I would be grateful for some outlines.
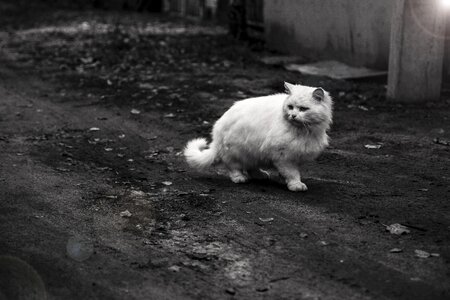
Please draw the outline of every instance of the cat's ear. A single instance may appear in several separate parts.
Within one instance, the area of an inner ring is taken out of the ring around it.
[[[323,89],[322,88],[318,88],[314,90],[312,95],[315,100],[320,102],[323,101],[325,97],[325,93]]]
[[[294,86],[293,84],[286,82],[284,82],[285,92],[288,94],[292,94]]]

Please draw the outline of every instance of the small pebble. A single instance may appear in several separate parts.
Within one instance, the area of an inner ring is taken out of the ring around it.
[[[168,269],[173,272],[179,272],[180,271],[180,267],[178,266],[174,265],[168,268]]]
[[[128,218],[132,216],[133,215],[129,212],[131,211],[126,210],[124,212],[123,210],[120,214],[121,218],[122,217]]]

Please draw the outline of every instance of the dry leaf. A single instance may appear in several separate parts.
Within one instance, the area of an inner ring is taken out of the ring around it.
[[[271,222],[275,219],[271,217],[269,218],[260,218],[258,219],[262,222]]]
[[[428,258],[430,257],[430,253],[427,252],[422,250],[415,250],[414,253],[415,251],[415,256],[421,258]]]
[[[139,88],[144,89],[153,89],[154,86],[148,83],[140,83],[139,86]]]
[[[381,147],[382,146],[378,144],[376,145],[370,144],[366,144],[364,147],[368,149],[380,149]]]
[[[180,271],[180,267],[175,265],[172,266],[168,268],[170,271],[176,272],[179,272]]]
[[[132,214],[127,210],[123,211],[120,213],[121,218],[122,217],[128,218],[132,216]]]
[[[406,234],[410,233],[410,230],[405,226],[398,223],[397,223],[386,226],[386,230],[390,232],[392,234],[400,235],[402,234]]]
[[[403,250],[399,248],[394,248],[392,249],[388,252],[394,253],[398,253],[403,252]]]

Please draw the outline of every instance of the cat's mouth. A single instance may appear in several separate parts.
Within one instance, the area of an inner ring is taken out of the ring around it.
[[[288,121],[293,125],[301,129],[304,129],[308,131],[312,129],[317,126],[320,126],[322,122],[316,121],[308,121],[291,118],[288,118]]]
[[[286,119],[292,123],[297,124],[304,126],[308,124],[309,124],[309,123],[303,120],[297,118],[293,118],[293,117],[288,115]]]
[[[291,123],[296,126],[300,127],[309,128],[312,124],[308,122],[303,121],[298,119],[296,119],[289,117],[288,119],[290,123]]]

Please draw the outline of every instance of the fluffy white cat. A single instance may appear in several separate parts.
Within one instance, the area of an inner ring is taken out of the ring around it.
[[[325,148],[328,144],[328,137],[327,132],[332,122],[332,100],[329,94],[321,88],[310,87],[285,83],[286,93],[247,99],[237,102],[215,123],[212,133],[212,141],[209,146],[205,138],[192,139],[187,145],[184,151],[185,158],[190,166],[200,171],[211,166],[217,166],[226,169],[232,181],[236,183],[242,183],[248,181],[251,171],[275,168],[285,180],[289,191],[306,191],[307,187],[301,180],[299,169],[303,162],[314,160]]]

